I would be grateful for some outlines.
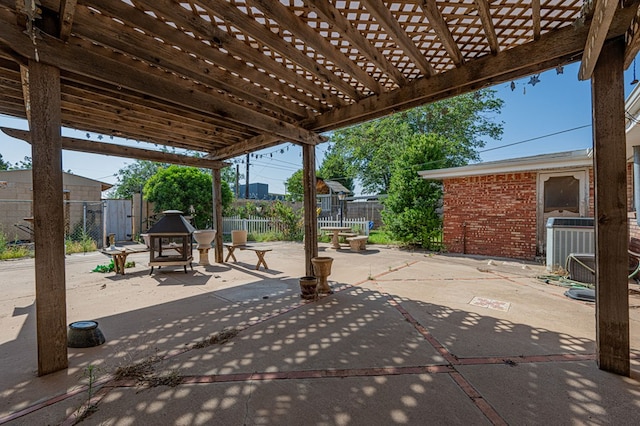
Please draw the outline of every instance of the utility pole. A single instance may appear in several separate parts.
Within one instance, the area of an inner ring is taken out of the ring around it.
[[[245,186],[245,199],[249,199],[249,169],[250,163],[249,165],[250,160],[250,156],[247,152],[246,157],[246,167]]]
[[[238,199],[239,197],[239,164],[236,164],[235,184],[235,195]]]

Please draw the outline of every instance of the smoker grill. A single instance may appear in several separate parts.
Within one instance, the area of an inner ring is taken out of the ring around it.
[[[182,212],[177,210],[168,210],[163,212],[164,216],[154,225],[147,232],[149,239],[150,258],[149,265],[151,268],[150,274],[153,273],[154,266],[183,266],[186,274],[188,264],[192,269],[192,234],[196,229],[182,216]]]

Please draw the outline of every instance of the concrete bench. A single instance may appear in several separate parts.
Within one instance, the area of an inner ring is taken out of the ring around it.
[[[357,233],[349,232],[341,232],[337,234],[339,235],[337,236],[342,237],[355,237],[359,235]]]
[[[259,270],[260,265],[263,265],[265,270],[269,269],[264,258],[264,257],[267,252],[272,251],[272,249],[266,248],[256,247],[248,245],[244,245],[224,244],[224,246],[228,248],[228,253],[225,262],[232,258],[234,262],[237,262],[234,252],[236,249],[243,250],[249,250],[255,252],[258,258],[258,261],[255,269]]]
[[[349,237],[345,239],[349,242],[352,251],[359,251],[364,250],[366,249],[366,245],[368,238],[368,236],[364,235],[361,236]]]

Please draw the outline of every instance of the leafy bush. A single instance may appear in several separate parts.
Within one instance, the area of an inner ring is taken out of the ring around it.
[[[291,207],[277,200],[271,207],[270,216],[276,220],[282,225],[281,229],[282,237],[281,239],[287,241],[301,241],[303,237],[304,231],[302,214],[301,210],[296,211]]]

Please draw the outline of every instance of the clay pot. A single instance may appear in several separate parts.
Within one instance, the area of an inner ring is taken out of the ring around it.
[[[67,346],[73,348],[85,348],[97,346],[105,343],[105,338],[102,332],[98,327],[98,321],[77,321],[68,325]]]
[[[331,269],[333,258],[329,257],[315,257],[311,259],[316,277],[318,277],[318,284],[317,293],[332,293],[332,291],[328,284],[327,278],[331,273]]]
[[[301,292],[300,296],[304,299],[312,299],[316,297],[317,282],[317,278],[313,276],[304,276],[306,277],[301,277],[299,281]]]
[[[197,230],[193,232],[193,237],[198,244],[197,249],[205,248],[210,248],[212,242],[216,235],[216,230],[209,229],[205,230]]]
[[[245,245],[247,242],[247,231],[245,230],[232,230],[231,232],[232,240],[232,244],[235,245]]]

